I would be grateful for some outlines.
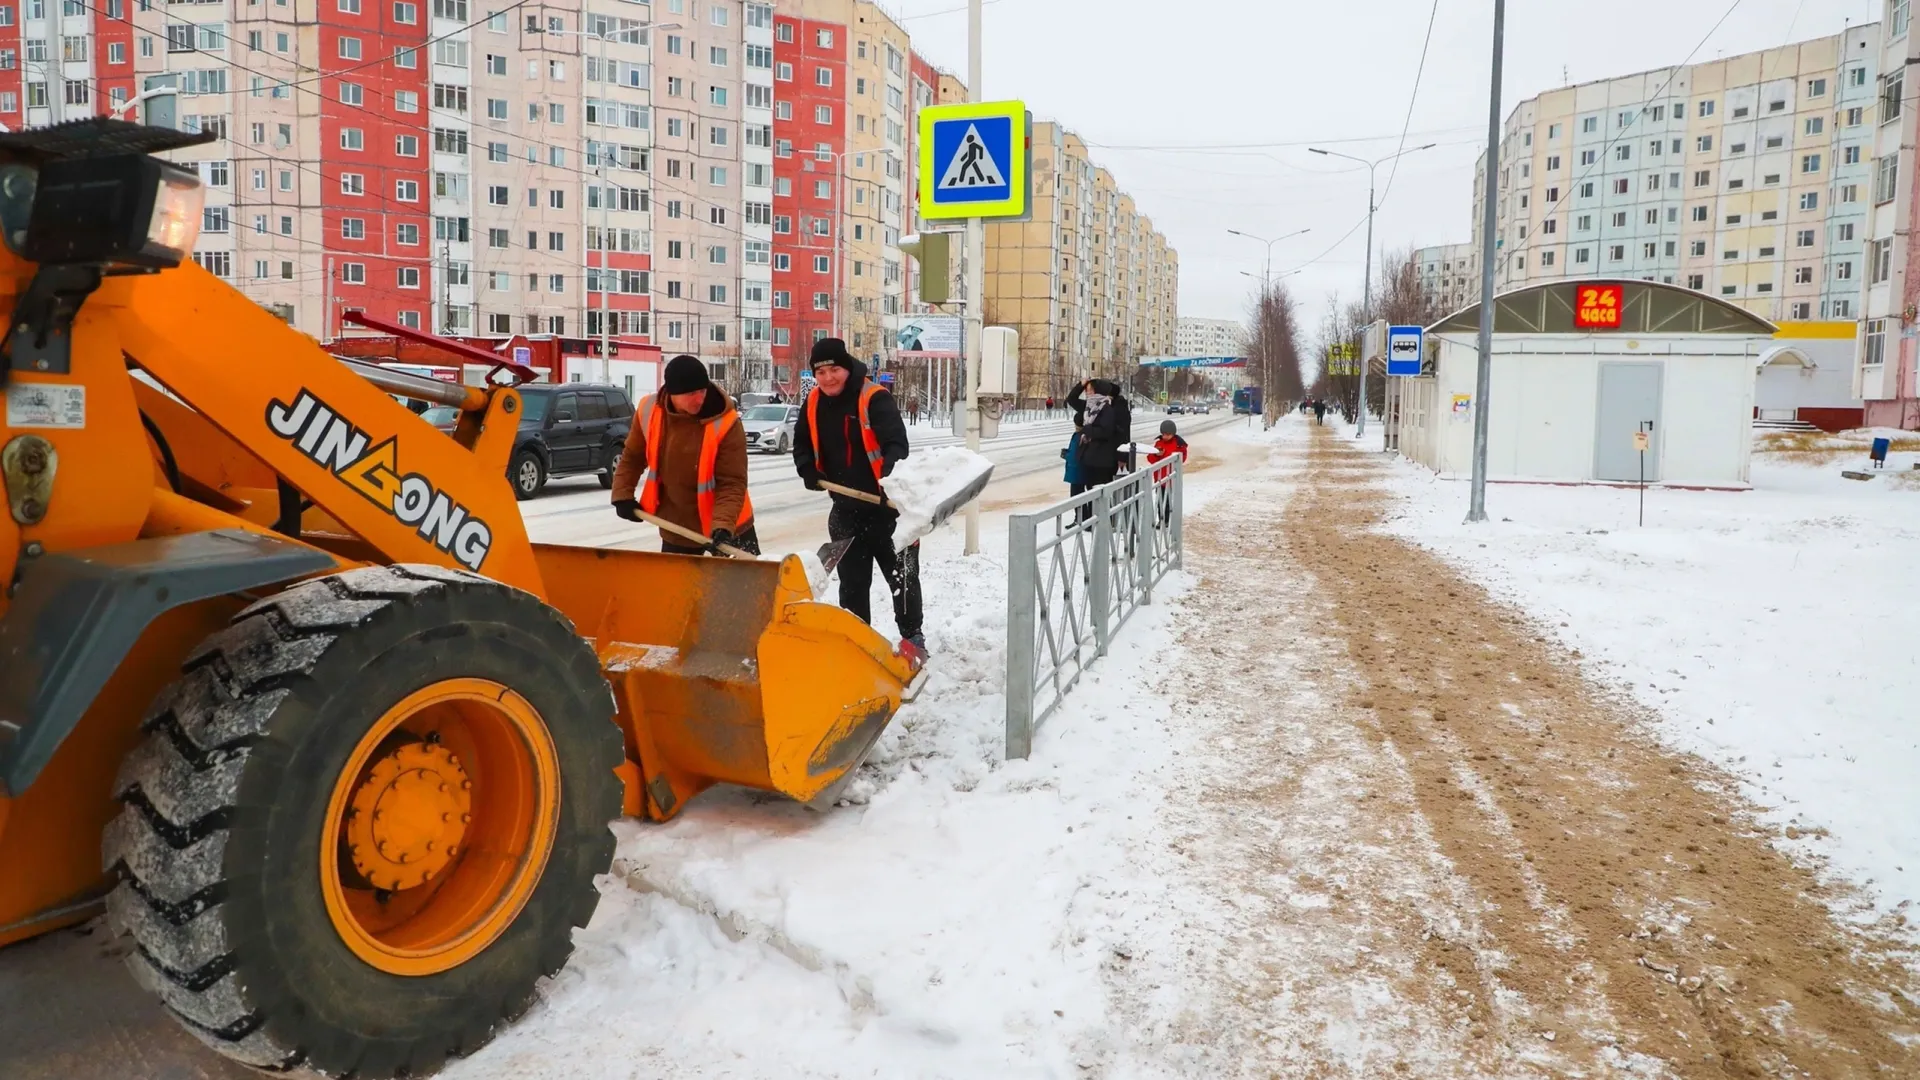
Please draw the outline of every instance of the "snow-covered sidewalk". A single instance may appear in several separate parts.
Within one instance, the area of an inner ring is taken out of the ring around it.
[[[1866,889],[1881,913],[1920,901],[1920,727],[1912,715],[1920,696],[1920,658],[1911,647],[1920,619],[1920,485],[1911,483],[1913,454],[1894,454],[1886,474],[1866,483],[1841,478],[1842,468],[1865,468],[1864,437],[1857,458],[1798,464],[1791,455],[1755,453],[1751,492],[1647,491],[1645,527],[1637,525],[1638,495],[1633,489],[1502,484],[1489,486],[1487,526],[1465,526],[1466,483],[1435,480],[1418,466],[1396,463],[1392,489],[1403,498],[1389,531],[1433,550],[1529,612],[1563,642],[1583,653],[1590,677],[1628,690],[1655,718],[1663,740],[1730,770],[1800,856],[1827,860],[1840,878]]]
[[[923,562],[932,671],[926,693],[898,716],[838,808],[822,813],[732,789],[705,793],[668,825],[619,824],[619,857],[573,959],[524,1020],[445,1074],[458,1080],[557,1080],[561,1077],[1417,1077],[1690,1076],[1703,1069],[1828,1076],[1845,1060],[1904,1074],[1920,1050],[1920,992],[1882,947],[1836,930],[1819,902],[1836,898],[1780,854],[1698,762],[1638,736],[1639,713],[1581,676],[1630,679],[1670,741],[1728,760],[1802,735],[1793,717],[1806,710],[1855,757],[1787,754],[1753,783],[1789,783],[1838,838],[1875,800],[1902,813],[1900,725],[1872,723],[1869,691],[1848,688],[1846,621],[1820,593],[1879,560],[1843,558],[1860,520],[1910,544],[1916,527],[1889,491],[1880,510],[1792,503],[1768,526],[1720,508],[1767,506],[1768,494],[1650,493],[1648,530],[1628,530],[1615,503],[1553,504],[1621,492],[1498,488],[1490,502],[1513,521],[1469,532],[1455,527],[1465,487],[1443,487],[1288,418],[1271,431],[1233,424],[1189,477],[1188,570],[1174,574],[1037,736],[1031,760],[1002,760],[1006,534],[987,529],[983,555],[963,558],[952,526],[927,538]],[[1832,544],[1826,577],[1804,577],[1786,547]],[[1759,617],[1795,598],[1826,613],[1816,626]],[[1447,556],[1452,565],[1379,530],[1386,506],[1400,508],[1390,527]],[[1882,855],[1902,860],[1914,826],[1899,826]],[[1736,596],[1741,580],[1782,597],[1767,604]],[[1868,789],[1814,799],[1818,782]],[[1887,615],[1915,599],[1892,587]],[[1718,749],[1700,732],[1740,732]]]
[[[1174,601],[1189,584],[1178,572],[1130,622],[1113,649],[1041,730],[1031,760],[1004,762],[1005,533],[989,529],[981,556],[963,557],[953,528],[927,539],[921,562],[932,675],[920,699],[902,710],[848,792],[848,804],[823,813],[733,789],[708,792],[668,825],[621,824],[616,868],[573,960],[529,1016],[495,1043],[447,1070],[450,1078],[640,1077],[1074,1077],[1109,1057],[1116,1038],[1103,978],[1144,871],[1127,861],[1165,794],[1150,773],[1164,760],[1169,708],[1150,693],[1158,671],[1179,649],[1171,634]],[[1203,479],[1189,486],[1188,507],[1205,505]],[[875,604],[878,628],[893,633],[889,609]]]

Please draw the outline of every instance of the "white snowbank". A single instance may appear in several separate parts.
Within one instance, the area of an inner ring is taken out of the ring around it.
[[[603,901],[574,958],[528,1016],[475,1056],[448,1067],[449,1080],[556,1080],[583,1076],[1020,1078],[1086,1076],[1113,1060],[1127,1024],[1111,1015],[1102,967],[1137,934],[1146,868],[1129,863],[1140,831],[1155,827],[1164,787],[1152,775],[1166,755],[1169,708],[1152,690],[1173,649],[1172,609],[1186,582],[1175,573],[1126,625],[1112,649],[1037,734],[1031,760],[1004,762],[1005,534],[986,529],[983,554],[966,558],[950,529],[927,538],[922,573],[931,659],[927,687],[896,718],[836,808],[823,813],[739,789],[709,790],[665,826],[622,822],[615,870],[602,883]],[[876,630],[895,637],[890,605],[875,600]]]
[[[931,531],[933,515],[943,501],[960,493],[993,468],[993,463],[983,455],[960,447],[938,447],[913,455],[897,464],[892,473],[881,481],[886,497],[901,512],[894,534],[896,548],[901,551]]]
[[[1486,492],[1491,524],[1465,526],[1468,484],[1440,480],[1404,462],[1394,469],[1393,489],[1407,498],[1390,530],[1436,551],[1529,612],[1567,645],[1583,651],[1592,676],[1627,689],[1656,715],[1656,733],[1670,744],[1717,763],[1741,778],[1771,825],[1793,827],[1799,856],[1812,856],[1868,891],[1883,911],[1920,898],[1920,730],[1913,717],[1920,679],[1912,642],[1920,621],[1920,566],[1907,553],[1920,549],[1920,490],[1888,481],[1865,484],[1841,479],[1838,465],[1799,466],[1754,455],[1751,492],[1647,491],[1645,528],[1636,525],[1636,493],[1630,489],[1494,484]]]

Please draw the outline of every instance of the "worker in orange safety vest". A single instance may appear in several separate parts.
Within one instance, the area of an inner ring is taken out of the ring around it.
[[[638,510],[712,538],[711,548],[662,528],[663,552],[698,555],[725,545],[759,554],[748,483],[745,435],[729,396],[711,382],[704,362],[685,354],[673,358],[666,366],[660,394],[641,399],[613,476],[612,499],[614,510],[625,519],[639,521]]]
[[[807,396],[792,448],[797,471],[809,489],[820,490],[820,480],[874,494],[884,494],[880,482],[909,452],[907,433],[896,399],[888,390],[869,380],[866,366],[849,354],[841,338],[824,338],[813,346],[809,360],[816,386]],[[899,514],[895,509],[835,493],[827,522],[831,540],[853,542],[838,564],[840,607],[871,623],[870,597],[873,569],[877,565],[892,595],[901,654],[917,667],[925,662],[927,650],[923,634],[918,541],[897,553],[893,540]]]

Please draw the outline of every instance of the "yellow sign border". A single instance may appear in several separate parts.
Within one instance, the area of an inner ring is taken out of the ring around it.
[[[1030,181],[1027,174],[1032,133],[1029,115],[1024,100],[989,102],[965,102],[928,106],[920,110],[918,116],[918,198],[920,219],[931,221],[976,218],[1018,218],[1028,215],[1031,197]],[[1004,118],[1010,120],[1017,145],[1011,146],[1010,161],[1005,163],[1011,196],[1005,200],[969,202],[942,206],[935,203],[934,196],[937,178],[933,156],[933,127],[936,122],[985,119]]]

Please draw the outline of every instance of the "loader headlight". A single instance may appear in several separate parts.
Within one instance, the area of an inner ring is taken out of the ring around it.
[[[142,153],[110,156],[70,158],[46,162],[38,172],[23,255],[43,265],[118,265],[160,270],[177,265],[191,253],[201,225],[204,193],[196,173]]]

